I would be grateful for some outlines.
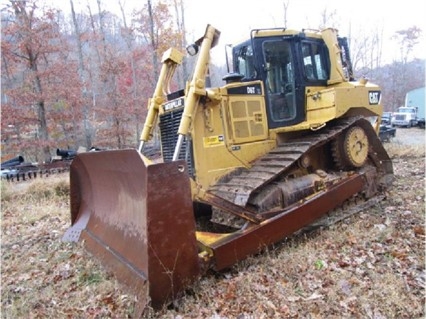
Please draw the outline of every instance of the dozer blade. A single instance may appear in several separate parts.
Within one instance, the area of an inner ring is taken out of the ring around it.
[[[84,240],[86,248],[99,259],[106,268],[112,270],[118,280],[131,289],[139,297],[138,308],[143,309],[149,302],[153,308],[158,308],[177,297],[179,292],[199,275],[200,271],[195,233],[195,223],[188,175],[185,170],[186,166],[183,161],[157,164],[151,164],[135,150],[127,150],[96,152],[79,154],[72,163],[70,170],[71,220],[72,226],[65,234],[63,240],[68,241]]]

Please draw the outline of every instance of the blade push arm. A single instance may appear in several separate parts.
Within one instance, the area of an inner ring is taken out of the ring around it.
[[[183,54],[177,50],[173,48],[171,48],[164,53],[162,59],[162,67],[160,73],[153,96],[153,97],[149,99],[148,106],[148,112],[142,132],[140,138],[139,152],[142,152],[145,142],[152,138],[153,132],[153,128],[155,127],[158,117],[159,107],[165,100],[165,95],[168,93],[169,89],[170,82],[178,65],[182,64]]]
[[[199,57],[196,64],[192,80],[191,80],[188,91],[186,95],[184,111],[182,117],[179,127],[178,132],[179,135],[173,157],[173,161],[178,160],[179,154],[183,143],[184,137],[188,133],[195,110],[199,100],[200,96],[205,96],[213,98],[213,96],[209,96],[209,92],[205,87],[205,79],[208,69],[210,55],[209,54],[210,49],[216,45],[219,38],[220,32],[208,24],[204,36],[195,43],[200,46],[200,50]]]

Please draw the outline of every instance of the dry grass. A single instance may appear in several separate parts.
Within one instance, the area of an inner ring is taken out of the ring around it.
[[[110,317],[125,318],[131,311],[130,298],[119,290],[116,282],[97,265],[95,261],[88,257],[80,244],[62,243],[61,238],[70,223],[69,208],[69,184],[67,174],[18,184],[2,183],[2,270],[2,318],[71,318]]]
[[[387,192],[387,198],[378,205],[329,228],[290,238],[270,248],[267,252],[248,259],[221,273],[209,273],[186,292],[184,297],[175,301],[173,307],[156,312],[148,311],[144,317],[161,318],[421,318],[425,315],[425,144],[407,145],[396,141],[384,144],[393,159],[396,178],[394,186]],[[68,175],[16,184],[2,183],[1,213],[2,218],[1,309],[3,318],[128,318],[132,316],[135,300],[85,252],[80,244],[61,243],[61,237],[69,225]],[[403,140],[402,134],[418,133],[416,129],[398,130],[398,136]]]

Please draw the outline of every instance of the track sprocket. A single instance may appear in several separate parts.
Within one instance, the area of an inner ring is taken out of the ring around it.
[[[369,147],[369,142],[368,137],[366,133],[362,127],[358,126],[353,126],[346,131],[333,142],[332,152],[333,154],[333,158],[337,166],[341,169],[346,169],[357,168],[362,167],[365,163],[368,157]]]

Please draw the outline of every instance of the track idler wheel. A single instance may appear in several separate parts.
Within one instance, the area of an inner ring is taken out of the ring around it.
[[[357,126],[353,126],[347,130],[333,142],[333,158],[337,166],[341,169],[349,169],[362,167],[365,163],[368,157],[369,146],[369,142],[368,137],[366,133],[362,127]]]

